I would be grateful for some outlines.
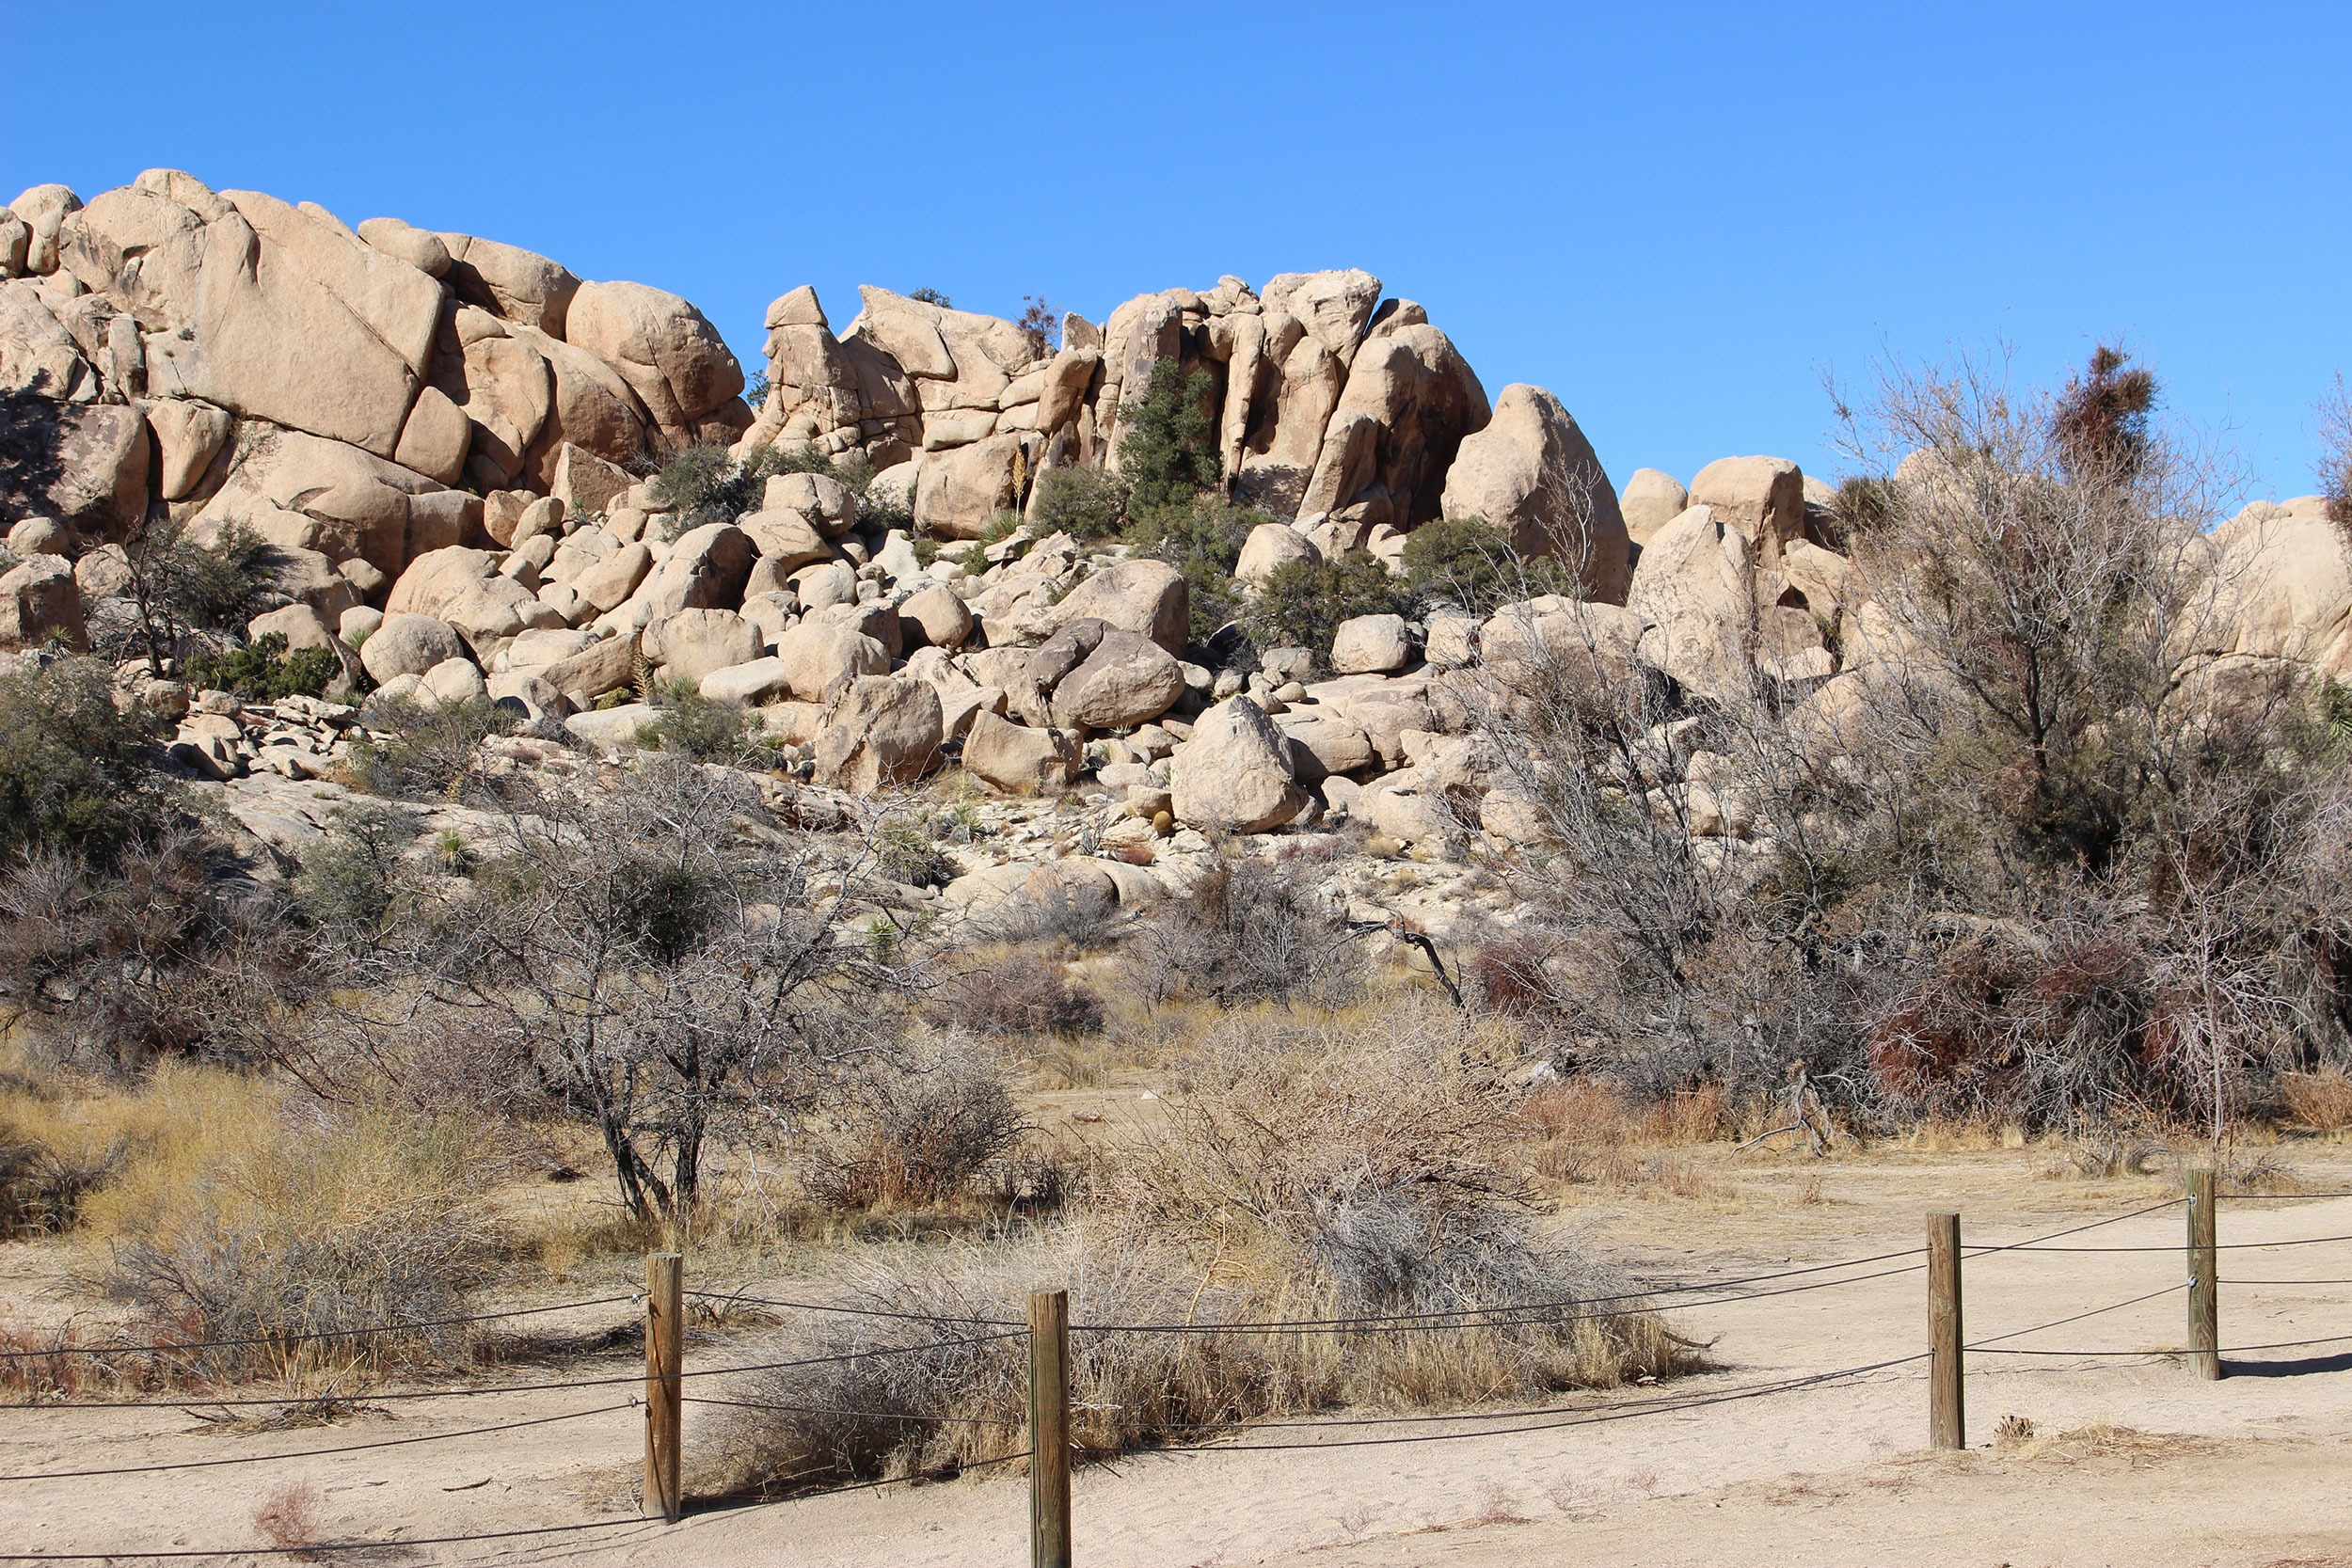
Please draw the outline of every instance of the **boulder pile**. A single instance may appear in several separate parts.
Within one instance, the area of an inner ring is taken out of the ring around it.
[[[794,288],[769,308],[766,389],[755,411],[718,332],[686,301],[638,283],[589,281],[515,245],[208,186],[162,169],[85,203],[62,186],[38,186],[0,211],[0,395],[8,420],[42,423],[41,461],[7,471],[0,648],[87,642],[128,612],[130,533],[158,515],[207,540],[238,524],[267,540],[282,602],[248,628],[337,654],[353,704],[243,705],[124,666],[126,690],[183,716],[172,755],[194,777],[299,784],[335,769],[359,726],[407,701],[501,703],[570,746],[598,753],[633,747],[659,687],[757,714],[782,789],[835,811],[960,764],[1000,839],[966,856],[960,903],[1025,883],[1034,863],[1085,846],[1113,899],[1152,862],[1166,881],[1216,833],[1260,833],[1350,819],[1438,860],[1531,836],[1535,817],[1498,768],[1487,720],[1528,689],[1546,648],[1584,647],[1613,680],[1661,679],[1724,702],[1767,688],[1803,713],[1842,712],[1895,641],[1839,551],[1829,487],[1779,457],[1724,457],[1684,481],[1645,467],[1615,487],[1559,398],[1529,385],[1489,395],[1425,310],[1357,270],[1139,294],[1098,324],[1069,314],[1055,344],[1035,329],[870,287],[838,336],[811,287]],[[1481,518],[1578,573],[1579,596],[1347,620],[1327,649],[1261,648],[1251,668],[1215,665],[1191,640],[1191,584],[1166,561],[1052,531],[1038,517],[1041,475],[1118,467],[1131,404],[1163,361],[1204,379],[1231,499],[1263,512],[1234,573],[1244,595],[1282,564],[1364,550],[1394,566],[1413,531],[1439,517]],[[2352,555],[2314,499],[2255,506],[2212,536],[2230,600],[2184,654],[2222,679],[2285,661],[2352,675]],[[648,474],[689,448],[797,456],[734,516],[682,516]],[[1734,846],[1764,832],[1669,735],[1694,832]]]

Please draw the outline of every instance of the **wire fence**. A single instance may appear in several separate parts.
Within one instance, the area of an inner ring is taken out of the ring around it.
[[[263,1336],[7,1351],[6,1361],[57,1355],[174,1354],[394,1335],[626,1304],[646,1306],[646,1373],[365,1393],[31,1402],[0,1408],[52,1413],[160,1408],[203,1411],[271,1407],[337,1413],[381,1403],[506,1397],[644,1385],[644,1395],[579,1410],[358,1443],[100,1467],[0,1473],[0,1484],[81,1481],[310,1460],[499,1434],[644,1409],[650,1423],[660,1401],[672,1407],[668,1463],[675,1486],[677,1403],[782,1416],[1028,1430],[1033,1444],[1018,1452],[781,1495],[703,1498],[689,1519],[960,1475],[1032,1459],[1042,1433],[1065,1431],[1070,1405],[1066,1353],[1041,1354],[1036,1299],[1030,1320],[962,1316],[673,1287],[667,1313],[650,1291],[436,1320]],[[1041,1447],[1046,1455],[1100,1459],[1147,1452],[1175,1456],[1479,1441],[1641,1419],[1857,1383],[1928,1362],[1930,1381],[1947,1380],[1956,1391],[1963,1355],[2103,1361],[2180,1355],[2179,1349],[2024,1346],[2013,1342],[2188,1291],[2193,1355],[2218,1357],[2352,1343],[2352,1334],[2219,1347],[2197,1327],[2200,1299],[2210,1307],[2218,1254],[2352,1243],[2352,1234],[2223,1243],[2197,1227],[2194,1186],[2189,1196],[2006,1243],[1953,1246],[1947,1263],[1956,1323],[1959,1263],[2019,1256],[2185,1254],[2186,1279],[1990,1338],[1728,1389],[1671,1391],[1581,1407],[1561,1404],[1403,1414],[1310,1414],[1295,1418],[1165,1422],[1152,1428],[1156,1440],[1137,1447],[1100,1448],[1057,1439]],[[1331,1318],[1172,1323],[1067,1322],[1053,1324],[1057,1336],[1355,1336],[1461,1332],[1532,1324],[1568,1328],[1579,1323],[1739,1305],[1930,1272],[1931,1291],[1944,1289],[1931,1244],[1724,1278],[1658,1284],[1616,1294]],[[857,1408],[743,1397],[735,1390],[686,1394],[685,1384],[986,1345],[1028,1339],[1032,1375],[1030,1418]],[[845,1353],[686,1369],[678,1359],[678,1296],[787,1312],[984,1330]],[[474,1533],[270,1547],[0,1553],[0,1561],[166,1560],[204,1557],[322,1555],[494,1543],[628,1528],[663,1529],[660,1519],[600,1518],[567,1524]],[[2193,1205],[2187,1245],[2052,1245],[2065,1238],[2153,1214],[2185,1202]],[[2233,1287],[2286,1289],[2352,1285],[2352,1278],[2228,1280]],[[649,1424],[646,1499],[654,1500],[659,1425]],[[1040,1367],[1060,1368],[1057,1388],[1040,1384]],[[1039,1427],[1057,1398],[1061,1427]],[[2302,1198],[2352,1196],[2352,1193],[2258,1196]],[[1033,1479],[1057,1467],[1039,1461]]]

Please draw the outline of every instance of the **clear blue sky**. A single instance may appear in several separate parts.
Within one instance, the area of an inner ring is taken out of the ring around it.
[[[2314,403],[2351,358],[2352,160],[2345,103],[2352,7],[2312,4],[1627,5],[342,6],[47,5],[6,0],[0,41],[10,85],[0,195],[53,179],[89,196],[154,165],[325,205],[351,222],[381,213],[527,245],[588,277],[643,279],[694,300],[751,362],[768,299],[813,281],[839,327],[862,281],[943,289],[961,307],[1011,314],[1029,292],[1097,317],[1137,292],[1330,266],[1368,267],[1453,334],[1492,393],[1515,379],[1550,386],[1581,419],[1613,476],[1763,451],[1829,469],[1822,370],[1853,375],[1888,350],[1917,357],[2005,338],[2027,375],[2058,377],[2103,335],[2123,334],[2160,370],[2175,412],[2230,434],[2266,492],[2312,487]]]

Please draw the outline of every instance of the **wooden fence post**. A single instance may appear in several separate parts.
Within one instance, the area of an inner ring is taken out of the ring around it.
[[[1066,1291],[1033,1291],[1028,1304],[1030,1367],[1028,1432],[1030,1442],[1032,1568],[1069,1568],[1071,1561],[1071,1454],[1069,1436],[1068,1299]]]
[[[682,1297],[682,1256],[674,1252],[647,1255],[645,1303],[645,1430],[644,1505],[648,1514],[658,1509],[664,1521],[676,1522],[682,1515],[681,1448]]]
[[[2188,1324],[2189,1359],[2194,1371],[2204,1380],[2217,1380],[2223,1375],[2218,1354],[2217,1216],[2214,1171],[2210,1168],[2192,1168],[2185,1173],[2187,1221]]]
[[[1959,1215],[1953,1212],[1928,1215],[1931,1356],[1931,1446],[1941,1450],[1965,1449],[1965,1432],[1962,1353],[1963,1338],[1962,1274]]]

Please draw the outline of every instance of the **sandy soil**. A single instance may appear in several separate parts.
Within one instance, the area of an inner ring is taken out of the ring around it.
[[[1149,1455],[1082,1472],[1074,1488],[1078,1559],[1089,1565],[1479,1565],[1556,1560],[1600,1563],[2351,1564],[2352,1342],[2234,1355],[2220,1384],[2200,1382],[2174,1354],[2185,1328],[2181,1291],[2007,1343],[2038,1349],[2130,1351],[2121,1359],[1973,1355],[1968,1366],[1969,1452],[1927,1454],[1924,1366],[1915,1363],[1802,1390],[1602,1422],[1566,1424],[1580,1412],[1719,1395],[1915,1354],[1925,1346],[1924,1278],[1914,1271],[1838,1288],[1713,1303],[1674,1315],[1683,1332],[1713,1339],[1717,1370],[1672,1386],[1562,1400],[1557,1417],[1369,1428],[1325,1423],[1234,1440],[1305,1444],[1280,1450]],[[926,1565],[1025,1561],[1027,1491],[1017,1474],[699,1513],[675,1528],[632,1519],[641,1416],[624,1408],[517,1431],[256,1465],[0,1482],[0,1552],[197,1551],[256,1544],[255,1504],[290,1478],[315,1483],[324,1539],[408,1539],[600,1521],[593,1531],[370,1554],[354,1561],[585,1561],[619,1564]],[[1972,1246],[2012,1241],[2163,1200],[2165,1182],[2047,1180],[2032,1151],[1886,1156],[1810,1165],[1731,1161],[1714,1151],[1693,1197],[1624,1194],[1577,1203],[1562,1227],[1654,1285],[1736,1276],[1916,1244],[1924,1210],[1959,1207]],[[626,1400],[627,1386],[396,1404],[333,1427],[229,1433],[173,1410],[0,1412],[0,1474],[14,1476],[321,1449],[594,1410]],[[2075,1243],[2158,1252],[1984,1253],[1965,1272],[1971,1343],[2177,1284],[2183,1215],[2174,1208],[2089,1232]],[[2352,1334],[2352,1243],[2225,1253],[2221,1338],[2229,1346]],[[2225,1243],[2352,1234],[2352,1198],[2232,1202],[2222,1212]],[[689,1364],[756,1359],[787,1332],[710,1333],[690,1346]],[[2352,1190],[2352,1157],[2314,1148],[2291,1161],[2313,1183]],[[40,1274],[27,1248],[0,1249],[0,1279],[14,1297]],[[564,1377],[628,1376],[633,1359],[619,1354],[567,1362]],[[1349,1439],[1533,1428],[1470,1440],[1339,1447]],[[1995,1423],[2011,1414],[2034,1422],[2035,1440],[1993,1448]],[[2232,1280],[2333,1280],[2309,1286],[2231,1284]],[[710,1413],[689,1407],[687,1444]]]

